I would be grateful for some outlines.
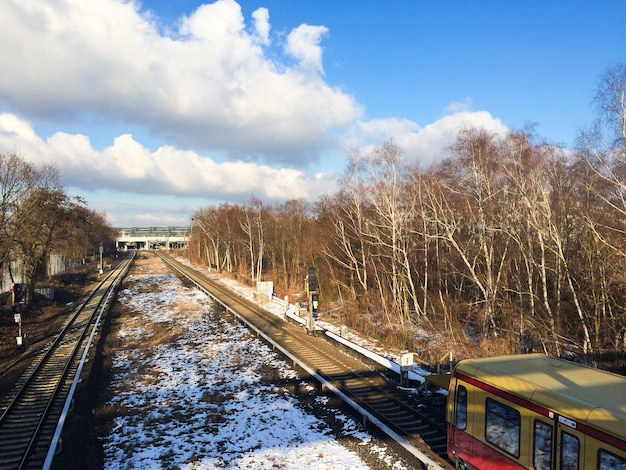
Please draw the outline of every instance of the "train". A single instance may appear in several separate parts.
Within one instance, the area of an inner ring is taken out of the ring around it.
[[[448,456],[456,469],[497,469],[626,470],[626,377],[542,354],[527,354],[462,360],[456,365],[450,377],[446,410]]]

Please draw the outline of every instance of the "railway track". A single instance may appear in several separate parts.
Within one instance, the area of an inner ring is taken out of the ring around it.
[[[0,402],[0,470],[29,469],[49,468],[60,440],[60,435],[66,414],[71,405],[72,396],[103,311],[108,305],[115,288],[126,274],[132,262],[131,256],[107,274],[71,314],[61,332],[42,350],[12,389]]]
[[[201,273],[158,252],[161,259],[183,277],[208,294],[291,360],[307,372],[324,387],[332,391],[361,414],[365,423],[373,423],[416,457],[423,468],[452,468],[446,456],[446,432],[443,406],[444,398],[429,397],[422,400],[409,396],[385,378],[384,371],[366,365],[357,359],[346,354],[329,342],[320,337],[308,335],[303,328],[295,326],[276,315],[263,309]]]

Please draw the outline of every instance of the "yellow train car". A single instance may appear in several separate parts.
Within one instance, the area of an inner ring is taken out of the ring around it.
[[[450,382],[446,414],[448,430],[448,454],[458,469],[499,469],[626,470],[626,377],[539,354],[531,354],[464,360],[455,367]]]

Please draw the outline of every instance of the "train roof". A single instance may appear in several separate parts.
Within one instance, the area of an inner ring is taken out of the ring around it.
[[[626,438],[626,377],[541,354],[530,354],[463,360],[456,366],[455,373],[462,373],[494,387],[533,402],[563,416],[588,424],[622,438]]]

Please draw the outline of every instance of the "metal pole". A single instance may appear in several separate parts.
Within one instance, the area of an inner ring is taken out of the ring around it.
[[[103,243],[100,243],[99,249],[100,257],[99,274],[102,275],[103,273]]]

